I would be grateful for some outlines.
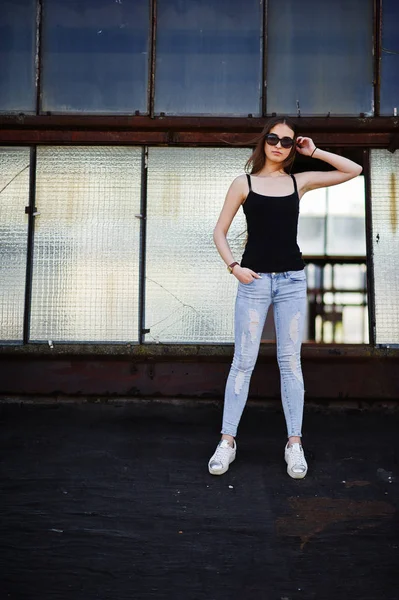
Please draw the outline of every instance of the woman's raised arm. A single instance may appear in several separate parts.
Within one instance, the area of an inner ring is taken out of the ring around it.
[[[297,137],[297,149],[298,153],[321,160],[335,167],[336,171],[312,171],[299,173],[296,175],[299,186],[303,193],[314,189],[336,185],[349,180],[359,175],[362,171],[362,167],[349,159],[317,148],[311,138],[301,137]]]

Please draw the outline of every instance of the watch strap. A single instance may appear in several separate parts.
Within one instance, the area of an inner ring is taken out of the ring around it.
[[[227,268],[230,274],[232,274],[234,266],[238,265],[239,264],[236,260],[235,262],[231,263]]]

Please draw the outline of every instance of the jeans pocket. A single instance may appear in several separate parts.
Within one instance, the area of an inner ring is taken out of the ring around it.
[[[255,277],[253,280],[248,283],[245,283],[239,282],[239,286],[240,285],[247,287],[252,285],[256,280]]]
[[[297,271],[289,271],[287,272],[288,276],[291,281],[296,282],[305,281],[306,279],[306,275],[304,269]]]

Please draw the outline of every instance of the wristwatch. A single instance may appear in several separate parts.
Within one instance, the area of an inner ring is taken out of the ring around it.
[[[231,263],[231,264],[227,266],[227,268],[230,274],[234,273],[233,272],[233,270],[234,266],[239,264],[238,262],[235,262]]]

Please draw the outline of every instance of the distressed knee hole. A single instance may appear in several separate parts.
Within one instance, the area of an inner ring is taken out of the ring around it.
[[[299,361],[296,354],[292,354],[290,358],[290,367],[292,372],[299,381],[302,381],[301,375],[299,367]]]
[[[302,314],[298,311],[292,318],[290,323],[289,334],[292,341],[295,345],[298,341],[299,333],[299,320]]]
[[[237,374],[235,381],[235,393],[236,395],[240,394],[241,391],[243,386],[245,377],[245,373],[243,371],[239,371]]]
[[[249,330],[252,342],[256,341],[256,337],[259,324],[259,315],[258,311],[254,309],[250,309],[249,312],[250,321],[249,324]]]
[[[241,337],[241,355],[244,355],[245,351],[246,341],[246,335],[244,331],[243,330]]]

